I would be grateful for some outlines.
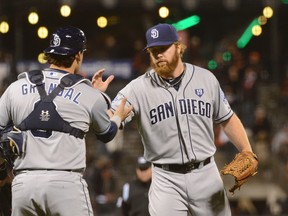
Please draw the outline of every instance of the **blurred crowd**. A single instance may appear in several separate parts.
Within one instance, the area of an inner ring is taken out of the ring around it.
[[[259,171],[256,178],[260,181],[276,185],[286,194],[288,195],[288,108],[288,76],[283,76],[279,82],[271,81],[271,74],[260,53],[255,50],[244,53],[234,44],[224,39],[214,48],[213,57],[218,62],[218,67],[211,71],[217,77],[230,104],[242,121],[248,133],[253,148],[259,159]],[[143,151],[140,139],[134,124],[130,123],[119,135],[116,140],[107,144],[102,143],[92,134],[87,135],[87,168],[84,175],[90,188],[90,194],[94,211],[96,216],[108,216],[121,215],[117,206],[117,201],[121,196],[123,184],[128,181],[135,178],[136,158],[142,155]],[[234,215],[288,215],[288,201],[286,197],[272,200],[267,197],[257,200],[238,200],[231,202]],[[186,40],[187,50],[184,56],[184,61],[207,68],[207,55],[200,39],[196,37],[188,37],[182,32],[182,38]],[[131,54],[133,77],[143,74],[149,66],[146,53],[142,51],[144,45],[141,40],[135,40],[134,46],[135,51]],[[215,143],[223,161],[219,161],[220,164],[228,163],[237,152],[233,145],[229,145],[229,141],[222,132],[220,128],[215,125]],[[113,87],[113,83],[124,86],[130,80],[114,80],[110,86],[111,98],[118,88]],[[5,176],[0,182],[0,194],[7,189],[5,185],[9,185],[11,181],[9,176]],[[107,57],[110,52],[115,54],[114,46],[118,45],[113,38],[109,38]],[[14,78],[8,77],[1,79],[1,93]],[[223,60],[223,51],[227,51],[232,55],[229,61]],[[1,54],[1,62],[10,61],[5,55]]]

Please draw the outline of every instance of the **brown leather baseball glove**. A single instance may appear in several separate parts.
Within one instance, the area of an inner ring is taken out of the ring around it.
[[[257,173],[258,163],[258,159],[256,155],[252,152],[245,151],[240,153],[236,154],[235,158],[228,164],[224,166],[222,170],[220,171],[222,175],[226,175],[229,174],[235,177],[235,183],[233,187],[228,190],[233,194],[236,189],[239,188],[239,191],[242,185],[247,182],[249,178],[253,176]]]

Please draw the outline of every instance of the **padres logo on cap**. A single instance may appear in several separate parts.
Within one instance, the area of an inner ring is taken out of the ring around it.
[[[152,29],[151,32],[151,37],[154,38],[158,38],[159,37],[159,33],[157,29]]]
[[[53,38],[53,45],[56,46],[60,46],[61,42],[61,39],[60,38],[56,33]]]

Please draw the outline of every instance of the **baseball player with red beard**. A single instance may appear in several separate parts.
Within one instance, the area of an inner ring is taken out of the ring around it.
[[[123,98],[127,98],[127,104],[133,105],[133,114],[125,120],[124,124],[132,120],[136,119],[144,147],[144,155],[147,160],[153,163],[152,181],[149,193],[149,211],[152,216],[185,216],[189,213],[195,216],[231,216],[231,211],[223,182],[214,160],[216,149],[214,142],[213,124],[220,124],[231,141],[240,152],[253,152],[243,126],[236,114],[231,109],[218,81],[212,73],[205,69],[182,61],[182,57],[185,47],[178,38],[178,33],[172,25],[166,24],[158,24],[148,29],[146,33],[147,44],[146,49],[150,57],[151,69],[144,74],[128,83],[117,95],[112,102],[112,109],[116,110]]]

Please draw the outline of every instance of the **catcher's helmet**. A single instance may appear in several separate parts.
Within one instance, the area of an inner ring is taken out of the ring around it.
[[[66,26],[68,27],[63,27],[58,29],[56,32],[51,35],[50,40],[50,44],[48,48],[47,48],[42,52],[47,53],[48,53],[60,55],[71,55],[75,54],[80,51],[85,51],[86,49],[86,38],[84,32],[80,29],[70,26]]]

